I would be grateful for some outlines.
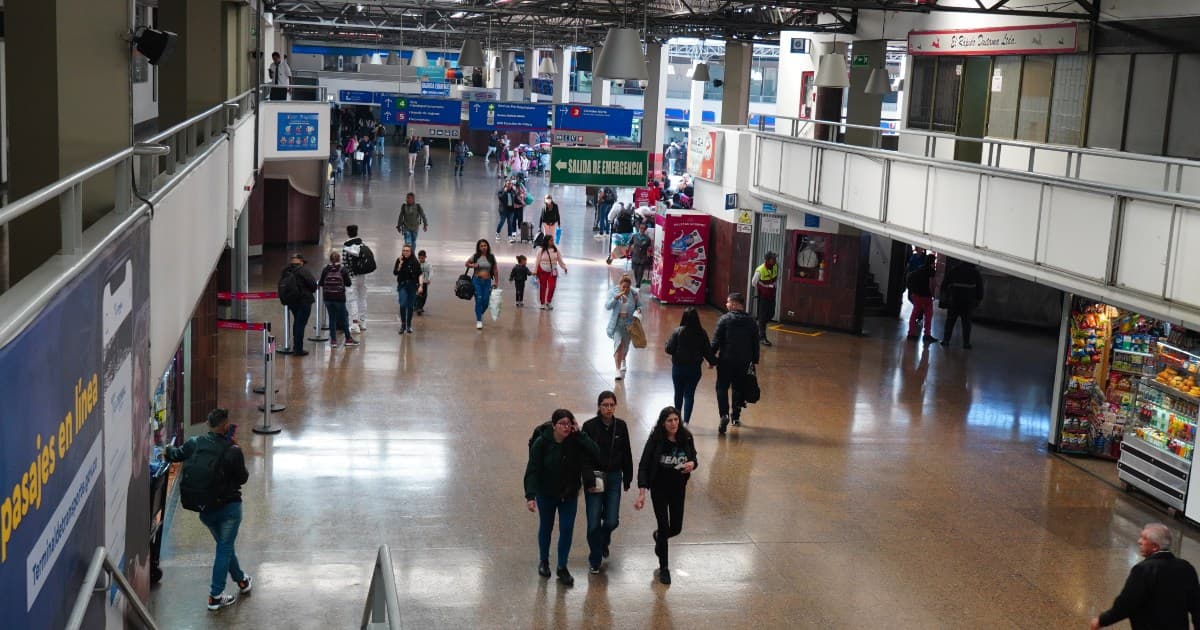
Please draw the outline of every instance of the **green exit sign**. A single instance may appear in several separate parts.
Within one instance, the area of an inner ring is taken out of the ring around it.
[[[854,55],[852,59],[852,67],[865,67],[869,66],[869,59],[867,55]]]
[[[647,150],[567,147],[553,147],[551,155],[551,184],[562,184],[625,187],[646,186],[648,175]]]

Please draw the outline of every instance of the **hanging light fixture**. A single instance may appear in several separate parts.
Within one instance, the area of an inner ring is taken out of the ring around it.
[[[480,42],[475,39],[465,39],[459,53],[458,66],[482,67],[486,66],[482,48]]]
[[[828,88],[849,88],[848,69],[844,55],[837,52],[836,36],[834,41],[831,45],[831,52],[822,55],[819,60],[818,69],[814,82],[817,87]]]
[[[890,76],[886,68],[886,52],[887,48],[886,29],[887,12],[885,10],[882,17],[881,32],[880,38],[883,43],[884,52],[883,57],[884,66],[873,68],[864,89],[864,93],[875,95],[883,95],[892,92],[891,87]]]
[[[692,76],[692,81],[706,82],[710,80],[710,76],[708,63],[700,63],[695,66]]]
[[[595,75],[602,78],[615,79],[648,80],[649,75],[647,59],[642,52],[642,43],[638,29],[622,28],[611,28],[609,30],[595,69]]]
[[[554,75],[558,73],[558,69],[551,55],[546,57],[543,57],[539,66],[539,74],[544,75]]]
[[[410,65],[416,67],[424,67],[428,65],[428,58],[424,48],[418,48],[413,53],[410,59]]]

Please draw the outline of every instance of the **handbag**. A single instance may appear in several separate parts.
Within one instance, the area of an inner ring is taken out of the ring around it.
[[[606,471],[602,470],[591,470],[589,478],[591,484],[587,486],[586,492],[596,494],[605,492],[605,487]],[[609,462],[610,466],[615,446],[615,435],[617,429],[615,425],[611,427],[611,433],[609,457]]]
[[[634,314],[628,329],[631,343],[634,348],[645,348],[647,345],[647,338],[642,324],[640,315]]]
[[[361,151],[356,151],[354,154],[354,158],[356,161],[360,161],[364,160],[365,156],[365,153]]]
[[[761,395],[761,390],[757,380],[755,367],[752,363],[743,377],[741,386],[739,389],[742,395],[742,399],[749,404],[757,403],[760,399]]]

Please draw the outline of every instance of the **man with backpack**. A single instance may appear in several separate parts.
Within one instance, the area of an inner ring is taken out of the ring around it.
[[[179,480],[181,505],[186,509],[198,512],[200,521],[208,528],[216,543],[216,549],[207,608],[213,611],[232,605],[237,601],[237,595],[223,593],[227,575],[234,580],[241,595],[250,594],[252,587],[252,578],[242,570],[235,552],[235,542],[242,519],[242,502],[241,487],[249,479],[244,458],[235,438],[236,426],[230,423],[227,409],[217,408],[208,413],[207,421],[210,428],[207,434],[190,438],[181,447],[168,447],[164,454],[169,462],[183,462]]]
[[[609,218],[612,224],[612,250],[606,260],[607,264],[611,265],[613,258],[624,258],[627,254],[634,230],[635,216],[634,207],[630,204],[622,203],[612,210]]]
[[[282,270],[278,286],[278,298],[288,308],[293,320],[291,333],[293,338],[292,356],[304,356],[309,353],[303,349],[306,326],[315,300],[314,294],[318,287],[316,279],[304,266],[306,261],[302,253],[296,252],[291,257],[290,264]]]
[[[601,191],[598,198],[595,221],[593,229],[596,239],[602,239],[609,231],[609,222],[608,218],[609,214],[617,200],[617,196],[614,189],[606,186]]]
[[[343,243],[342,258],[352,277],[352,282],[347,288],[346,300],[350,321],[350,331],[355,334],[366,330],[367,304],[366,276],[376,270],[377,266],[372,250],[358,236],[358,225],[347,225],[347,236],[350,238]]]
[[[428,230],[428,221],[421,205],[415,202],[415,194],[411,192],[406,195],[406,201],[401,207],[396,226],[397,231],[403,236],[404,244],[409,246],[415,250],[419,229]]]

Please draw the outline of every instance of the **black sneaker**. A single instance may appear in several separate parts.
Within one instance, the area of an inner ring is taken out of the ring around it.
[[[729,425],[730,420],[729,416],[722,416],[720,422],[718,431],[720,435],[726,434],[728,423]]]
[[[735,418],[731,418],[732,425],[735,427],[740,427],[741,423],[739,418],[733,417]]]
[[[658,569],[658,578],[659,582],[665,585],[671,585],[671,579],[670,572],[668,568],[663,567],[663,568]]]
[[[216,596],[209,596],[207,600],[207,608],[211,611],[215,611],[232,605],[237,602],[237,597],[234,595],[228,595],[223,593],[223,594]]]
[[[548,561],[543,561],[539,563],[537,571],[539,575],[545,578],[549,578],[551,576],[551,572],[549,566]]]
[[[602,552],[602,557],[604,558],[608,558],[610,554],[610,549],[608,545],[605,545],[605,546]]]
[[[292,356],[306,356],[310,353],[304,350],[299,350],[292,353]]]
[[[906,339],[910,341],[914,341],[920,339],[920,335],[916,334],[911,334],[907,335]]]
[[[589,573],[593,575],[598,575],[601,571],[601,567],[598,565],[589,565]]]
[[[931,335],[926,335],[921,339],[926,343],[937,343],[939,340],[935,337]]]
[[[557,581],[566,586],[574,586],[574,579],[567,568],[568,567],[559,567],[557,570]]]

